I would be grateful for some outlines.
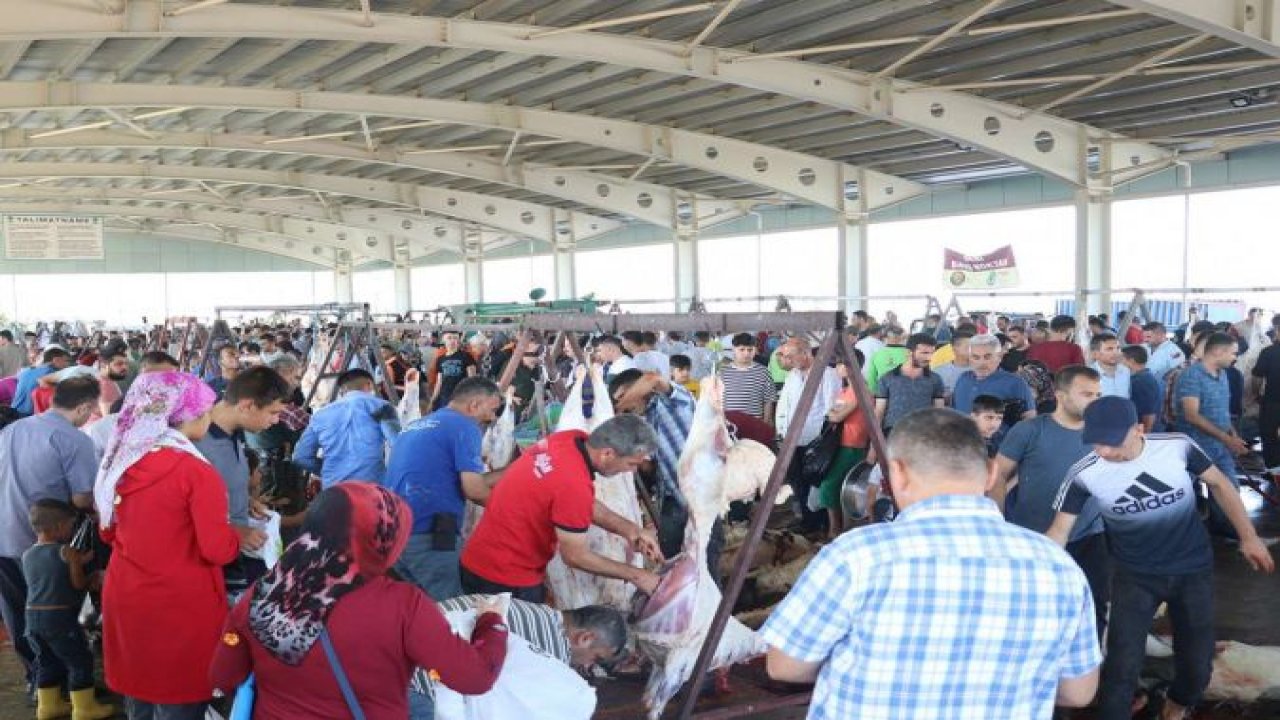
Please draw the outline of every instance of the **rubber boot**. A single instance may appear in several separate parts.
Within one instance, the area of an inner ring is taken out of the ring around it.
[[[72,708],[71,720],[108,720],[116,714],[116,708],[111,705],[106,705],[98,703],[95,696],[95,689],[91,687],[82,690],[78,690],[70,692]]]
[[[37,720],[55,720],[71,716],[72,708],[62,696],[61,687],[50,687],[48,688],[38,688],[36,692],[37,700],[36,716]]]

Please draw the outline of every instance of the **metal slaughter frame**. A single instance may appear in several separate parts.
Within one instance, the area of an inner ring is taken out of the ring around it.
[[[795,334],[827,332],[814,359],[814,368],[825,368],[833,360],[844,362],[849,368],[850,381],[871,432],[871,441],[883,470],[887,473],[885,438],[874,417],[874,399],[863,377],[847,332],[843,312],[776,312],[769,313],[648,314],[620,315],[530,315],[525,318],[523,328],[545,332],[609,332],[615,335],[621,328],[691,332],[706,331],[723,334],[764,329]],[[765,702],[754,702],[695,715],[694,711],[709,667],[743,587],[752,557],[761,541],[777,495],[785,479],[798,446],[804,423],[793,423],[783,439],[766,487],[753,512],[747,537],[737,556],[732,573],[701,649],[677,717],[681,720],[741,717],[772,708],[804,704],[809,700],[809,692],[784,696]],[[796,417],[806,417],[821,385],[823,372],[809,372],[795,412]]]

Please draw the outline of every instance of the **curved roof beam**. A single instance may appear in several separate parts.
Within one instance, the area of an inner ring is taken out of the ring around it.
[[[551,242],[557,237],[572,237],[579,240],[614,230],[623,224],[616,221],[514,200],[452,190],[443,190],[415,185],[349,177],[284,171],[274,171],[229,167],[117,163],[8,162],[0,165],[0,177],[15,178],[75,177],[150,178],[259,185],[346,196],[395,205],[422,212],[443,215],[481,224],[500,231]]]
[[[305,39],[494,51],[614,64],[747,87],[862,114],[951,139],[1081,186],[1104,186],[1149,172],[1135,168],[1171,158],[1167,150],[1070,120],[961,92],[931,90],[925,85],[869,73],[791,59],[759,57],[754,53],[614,34],[517,24],[386,14],[364,15],[357,11],[235,4],[210,12],[195,12],[175,17],[165,16],[158,0],[132,0],[115,16],[91,8],[25,0],[31,11],[10,13],[1,38],[16,40],[187,37]],[[1104,139],[1113,152],[1101,154],[1104,165],[1099,176],[1090,176],[1086,157]]]
[[[256,239],[255,243],[241,242],[240,245],[305,261],[331,265],[335,251],[348,250],[356,262],[371,260],[392,260],[393,256],[382,257],[372,254],[369,247],[363,253],[351,250],[360,246],[356,243],[331,243],[324,240],[298,233],[297,227],[270,217],[246,213],[237,213],[174,207],[163,208],[104,204],[79,204],[71,202],[40,202],[20,205],[18,211],[32,213],[60,213],[123,218],[140,218],[184,225],[208,226],[212,229],[251,234]]]
[[[141,200],[149,202],[164,202],[172,207],[157,208],[146,206],[113,204],[100,198],[95,202],[89,202],[78,192],[69,200],[65,188],[59,196],[32,196],[30,201],[16,207],[23,212],[61,212],[70,214],[109,215],[125,214],[155,218],[166,218],[277,235],[288,238],[304,240],[310,246],[325,246],[347,250],[357,259],[395,261],[398,253],[412,259],[444,249],[457,251],[461,246],[461,229],[457,230],[458,241],[451,243],[434,238],[424,243],[408,236],[365,230],[327,220],[301,219],[270,211],[253,211],[227,206],[210,206],[208,201],[201,202],[202,207],[195,207],[163,197],[117,198],[124,201]],[[13,197],[10,190],[0,190],[0,209]]]
[[[0,82],[0,113],[101,108],[173,107],[378,116],[486,127],[568,140],[641,156],[666,160],[789,195],[817,205],[841,211],[846,210],[845,184],[855,181],[870,210],[894,204],[928,192],[920,183],[852,165],[745,141],[682,130],[578,114],[483,103],[387,95],[279,90],[259,88],[71,82]]]
[[[35,138],[35,132],[12,128],[0,132],[0,152],[36,150],[74,150],[98,148],[145,148],[230,151],[305,156],[366,162],[371,164],[428,171],[511,186],[625,215],[672,230],[685,224],[686,208],[697,205],[697,225],[703,227],[741,217],[748,203],[718,199],[663,186],[598,173],[516,161],[504,165],[500,159],[476,153],[458,152],[415,155],[393,146],[371,150],[360,144],[320,139],[279,143],[280,137],[209,132],[157,132],[151,137],[112,130],[92,130]]]
[[[281,218],[296,219],[307,223],[302,229],[304,237],[342,247],[364,255],[389,255],[393,243],[409,242],[411,257],[434,253],[440,248],[459,251],[469,229],[464,223],[432,217],[413,216],[380,208],[325,206],[298,200],[218,197],[197,189],[151,190],[97,186],[47,187],[33,184],[14,188],[0,188],[0,210],[4,209],[6,201],[67,201],[68,190],[73,190],[75,202],[138,202],[186,205],[214,208],[231,212],[251,211]],[[487,248],[499,242],[505,235],[491,230],[481,230],[482,245]],[[328,232],[323,232],[325,226],[335,226]],[[75,212],[73,204],[68,212]]]
[[[1280,58],[1280,13],[1269,0],[1246,2],[1239,0],[1109,0],[1114,4],[1147,13],[1166,20],[1210,34],[1270,56]]]
[[[300,240],[290,240],[287,245],[279,236],[260,235],[250,230],[216,228],[192,224],[180,219],[151,218],[134,213],[122,212],[103,216],[105,224],[129,231],[238,247],[249,250],[288,258],[330,269],[336,267],[336,254],[344,251]],[[62,212],[56,204],[51,204],[49,212]],[[136,224],[135,218],[141,218],[141,224]]]

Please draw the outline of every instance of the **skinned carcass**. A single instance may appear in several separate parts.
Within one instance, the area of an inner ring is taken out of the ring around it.
[[[547,582],[553,606],[563,610],[591,605],[600,604],[623,610],[629,609],[635,589],[629,582],[593,575],[568,567],[557,552],[547,567]],[[575,382],[563,408],[557,430],[577,430],[590,431],[615,416],[600,367],[591,367],[589,374],[586,368],[579,368]],[[595,479],[595,499],[624,518],[638,525],[643,523],[632,472],[609,476],[597,475]],[[643,568],[643,559],[625,539],[592,525],[586,535],[591,552],[616,561]]]
[[[482,459],[488,471],[492,472],[503,469],[514,459],[516,446],[515,437],[515,418],[519,411],[512,402],[515,390],[509,387],[505,395],[505,403],[502,412],[486,431],[483,437],[481,451]],[[461,537],[464,543],[477,526],[483,513],[483,508],[475,503],[467,500]]]
[[[1238,702],[1247,704],[1263,700],[1280,701],[1280,647],[1252,646],[1232,641],[1217,643],[1211,680],[1204,697],[1209,700]]]
[[[1246,338],[1248,349],[1237,360],[1236,366],[1246,379],[1252,377],[1252,371],[1256,364],[1261,353],[1271,342],[1264,333],[1263,325],[1259,319],[1251,324],[1252,330],[1250,337]],[[1257,397],[1254,393],[1245,392],[1244,396],[1243,415],[1256,417],[1260,410]]]
[[[651,597],[638,596],[632,622],[640,650],[655,663],[644,692],[644,701],[650,720],[659,719],[666,705],[691,674],[722,596],[707,567],[706,553],[714,521],[729,508],[725,485],[726,457],[732,441],[726,428],[721,399],[721,386],[715,378],[704,379],[692,427],[679,463],[679,485],[689,507],[690,519],[682,554],[665,564],[659,586]],[[709,667],[720,669],[764,653],[767,648],[757,635],[736,619],[730,618]]]

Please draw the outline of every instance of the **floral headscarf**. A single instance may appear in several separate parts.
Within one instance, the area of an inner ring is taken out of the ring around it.
[[[315,642],[337,602],[348,593],[362,586],[367,580],[384,575],[398,559],[406,544],[413,524],[411,510],[405,502],[387,489],[370,483],[347,481],[323,491],[307,511],[302,535],[289,545],[279,563],[253,587],[249,611],[250,630],[267,651],[286,664],[298,665]]]
[[[115,430],[106,448],[95,485],[95,500],[103,528],[111,525],[118,481],[130,467],[152,450],[167,447],[187,452],[204,460],[192,442],[174,428],[185,422],[198,418],[209,410],[217,400],[213,390],[195,376],[179,372],[155,372],[139,374],[125,397]]]

